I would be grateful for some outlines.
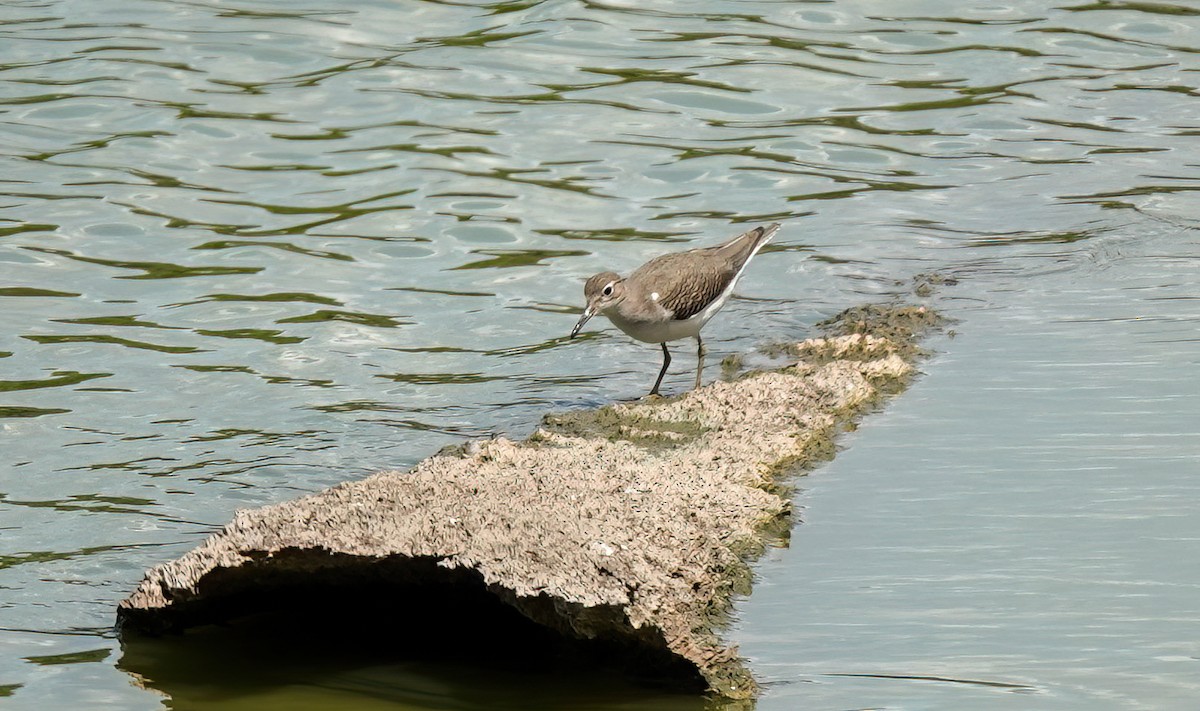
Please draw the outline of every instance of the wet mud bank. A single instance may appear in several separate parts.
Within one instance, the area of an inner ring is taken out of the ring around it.
[[[920,336],[941,324],[935,313],[913,306],[871,306],[852,309],[823,325],[827,336],[780,347],[795,363],[777,370],[751,373],[674,397],[549,416],[526,441],[476,440],[426,459],[410,471],[382,473],[295,500],[238,513],[226,527],[180,558],[153,568],[117,611],[121,634],[160,633],[231,618],[302,588],[338,588],[342,604],[352,604],[355,586],[396,591],[392,616],[421,618],[426,612],[403,604],[418,591],[453,591],[470,605],[487,600],[562,638],[591,641],[719,696],[753,698],[757,686],[735,651],[718,636],[735,595],[750,593],[750,563],[775,536],[791,527],[788,479],[833,455],[835,437],[852,421],[902,389],[913,376]],[[310,616],[337,615],[336,610],[311,607]]]

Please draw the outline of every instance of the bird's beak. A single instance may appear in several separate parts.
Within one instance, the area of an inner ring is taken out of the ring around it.
[[[584,310],[579,320],[572,330],[569,338],[574,338],[579,332],[584,325],[595,313],[591,304],[589,304]]]

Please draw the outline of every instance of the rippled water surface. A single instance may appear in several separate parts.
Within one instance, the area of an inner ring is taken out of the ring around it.
[[[639,396],[651,385],[660,356],[602,323],[568,342],[589,273],[629,269],[663,251],[703,245],[769,220],[786,226],[705,333],[711,360],[810,333],[815,322],[857,303],[902,297],[931,304],[958,320],[912,389],[849,436],[838,459],[803,482],[792,546],[770,553],[731,633],[767,687],[758,708],[1189,708],[1200,695],[1200,434],[1200,245],[1200,101],[1200,8],[1191,2],[587,1],[309,3],[243,0],[16,0],[0,7],[0,698],[15,708],[696,708],[700,703],[590,680],[368,664],[329,677],[213,673],[167,688],[123,671],[113,612],[148,567],[188,550],[240,508],[274,502],[386,467],[402,468],[465,436],[525,435],[544,412]],[[693,364],[684,344],[663,390],[688,388]],[[927,273],[949,281],[926,293]]]

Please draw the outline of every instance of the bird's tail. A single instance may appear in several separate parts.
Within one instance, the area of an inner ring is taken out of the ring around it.
[[[781,227],[780,223],[773,223],[766,226],[759,226],[740,235],[718,248],[719,252],[733,264],[738,270],[752,258],[763,246],[769,242]]]

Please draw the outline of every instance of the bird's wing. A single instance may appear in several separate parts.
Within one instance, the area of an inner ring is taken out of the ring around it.
[[[644,284],[657,285],[650,289],[659,295],[657,303],[672,314],[673,320],[684,320],[698,314],[724,291],[736,275],[736,271],[729,270],[721,259],[715,257],[700,259],[693,252],[666,255],[645,265],[647,272]],[[679,271],[687,269],[687,278],[678,278]],[[680,263],[679,257],[686,258]]]

